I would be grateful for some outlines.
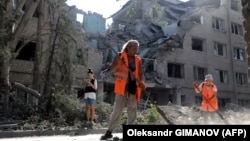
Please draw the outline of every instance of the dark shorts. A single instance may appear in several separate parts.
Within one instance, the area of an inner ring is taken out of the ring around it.
[[[87,98],[86,97],[85,102],[87,105],[93,105],[97,102],[96,101],[95,99]]]

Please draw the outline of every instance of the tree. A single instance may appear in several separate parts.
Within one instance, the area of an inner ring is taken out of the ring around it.
[[[48,59],[45,77],[45,84],[43,92],[43,96],[46,97],[50,90],[50,86],[54,86],[57,85],[57,87],[61,88],[61,90],[68,94],[73,92],[71,92],[71,89],[72,85],[74,76],[73,75],[73,69],[76,62],[74,57],[76,54],[77,47],[75,37],[76,36],[78,35],[76,26],[73,21],[75,20],[70,17],[74,17],[71,15],[72,9],[75,7],[67,8],[66,8],[62,6],[64,4],[56,3],[51,3],[51,10],[54,15],[52,17],[52,27],[50,39],[51,44],[50,45],[51,48]]]
[[[242,8],[243,6],[242,10],[242,14],[244,19],[243,21],[243,25],[245,30],[244,35],[244,40],[245,40],[247,44],[246,49],[247,55],[248,53],[248,59],[247,57],[248,63],[248,68],[250,67],[250,56],[249,58],[250,54],[250,17],[249,19],[250,15],[250,1],[246,0],[241,0]],[[248,73],[249,71],[248,75],[248,79],[250,79],[250,69],[248,69]]]
[[[43,21],[44,17],[44,0],[40,0],[40,3],[38,7],[38,17],[37,36],[35,52],[34,64],[33,77],[33,85],[32,83],[33,89],[38,90],[39,90],[39,83],[41,79],[40,80],[41,62],[41,57],[42,59],[41,55],[42,51],[41,53],[42,45],[42,32],[41,28],[42,30],[44,23]]]
[[[1,20],[0,23],[0,38],[2,39],[0,43],[1,52],[0,55],[1,66],[0,85],[0,95],[2,96],[3,104],[3,113],[7,113],[8,109],[8,98],[10,82],[9,81],[9,74],[11,65],[15,59],[16,55],[17,57],[18,52],[15,52],[18,41],[25,28],[26,25],[28,24],[32,17],[40,1],[41,0],[34,0],[30,1],[26,0],[20,0],[19,3],[15,3],[15,1],[4,0],[0,2],[0,18],[6,20]],[[23,15],[22,11],[23,5],[26,3],[30,4],[29,5]]]

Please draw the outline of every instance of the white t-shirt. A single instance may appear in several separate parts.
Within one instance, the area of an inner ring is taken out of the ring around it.
[[[199,86],[199,89],[202,90],[202,85],[204,84],[206,87],[208,92],[210,88],[210,86],[209,88],[206,84],[206,82],[202,82]],[[213,91],[216,92],[217,92],[217,88],[215,84],[213,87]]]
[[[86,92],[84,95],[84,99],[91,98],[92,99],[96,99],[96,92]],[[97,81],[95,78],[94,85],[97,89]]]

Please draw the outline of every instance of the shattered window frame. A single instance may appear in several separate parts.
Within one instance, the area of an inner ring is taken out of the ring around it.
[[[232,10],[236,11],[240,11],[240,4],[238,0],[231,0],[230,6]]]
[[[225,31],[224,20],[220,18],[214,17],[212,17],[212,25],[213,29],[220,31]]]
[[[214,54],[218,56],[221,56],[226,57],[227,56],[226,51],[226,45],[218,42],[214,42]]]
[[[183,79],[185,77],[184,72],[184,64],[176,63],[168,63],[167,65],[168,69],[167,67],[168,73],[168,77],[177,78],[181,78]]]
[[[243,73],[240,73],[236,72],[235,74],[236,84],[239,85],[243,86],[247,86],[247,74]]]
[[[216,77],[216,82],[223,84],[229,84],[229,78],[228,71],[226,71],[217,69],[215,70],[216,74],[216,75],[215,79]]]
[[[234,47],[233,52],[235,61],[236,60],[245,61],[246,59],[245,54],[245,50],[241,48],[237,47]]]
[[[191,40],[192,44],[192,50],[200,51],[204,51],[204,39],[194,37],[193,36]]]
[[[203,24],[203,16],[201,15],[197,15],[195,16],[194,16],[190,19],[197,24]]]
[[[237,35],[243,36],[243,26],[239,24],[235,23],[231,23],[231,33]]]
[[[195,66],[193,66],[194,80],[196,80],[200,81],[204,80],[205,76],[207,73],[207,68],[203,67]]]

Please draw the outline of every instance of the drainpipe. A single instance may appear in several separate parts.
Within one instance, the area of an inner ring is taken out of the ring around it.
[[[236,104],[238,104],[237,96],[235,76],[235,71],[234,67],[235,69],[234,62],[234,52],[232,44],[232,40],[231,25],[231,19],[230,15],[231,7],[231,0],[229,0],[228,3],[228,26],[229,24],[228,29],[229,29],[228,31],[229,35],[228,33],[229,39],[229,45],[231,49],[231,58],[232,66],[231,64],[232,69],[233,79],[233,84],[232,82],[233,86],[233,89],[234,93],[232,97],[232,102]]]

